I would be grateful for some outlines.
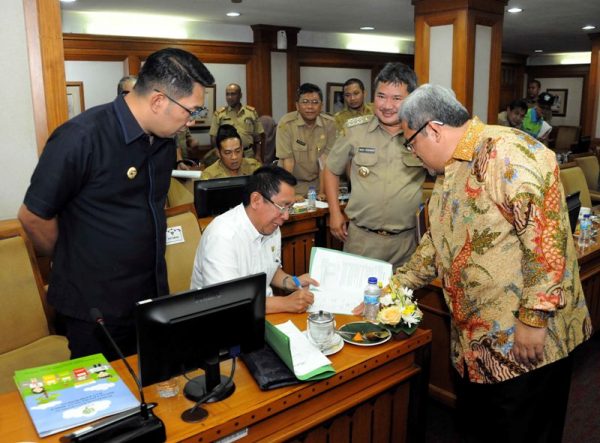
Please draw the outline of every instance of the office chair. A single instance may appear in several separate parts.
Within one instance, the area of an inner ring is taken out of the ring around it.
[[[193,203],[194,199],[193,192],[190,191],[182,182],[175,178],[171,177],[170,181],[170,185],[167,196],[167,201],[168,207],[175,207],[191,203]]]
[[[196,251],[201,238],[201,231],[193,204],[188,204],[166,209],[167,225],[167,229],[175,231],[172,237],[177,242],[167,243],[165,255],[170,293],[177,293],[190,289],[191,278]]]
[[[0,338],[0,393],[16,389],[13,379],[14,371],[64,361],[71,357],[66,337],[51,334],[51,311],[45,301],[46,294],[32,245],[18,219],[0,221],[0,284],[3,288],[0,292],[0,323],[2,327]]]
[[[580,192],[580,200],[582,206],[591,208],[592,204],[588,187],[584,174],[581,168],[577,166],[573,167],[567,168],[560,170],[560,179],[564,189],[565,195],[571,195],[578,191]]]
[[[599,178],[600,170],[598,158],[593,154],[591,152],[589,156],[576,157],[575,160],[577,166],[581,168],[585,176],[590,195],[592,202],[600,202],[600,197]]]

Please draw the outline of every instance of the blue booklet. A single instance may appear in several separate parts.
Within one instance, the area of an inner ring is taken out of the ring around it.
[[[15,371],[14,380],[39,436],[44,437],[64,430],[82,425],[113,414],[139,407],[140,403],[101,353],[59,363],[27,369]]]

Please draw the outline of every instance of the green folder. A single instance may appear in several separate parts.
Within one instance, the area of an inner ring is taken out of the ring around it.
[[[265,338],[267,342],[292,372],[294,372],[294,368],[290,346],[290,342],[289,337],[275,326],[269,322],[265,320]],[[320,367],[301,376],[295,374],[298,379],[302,381],[313,381],[320,380],[331,377],[335,374],[335,369],[330,365],[326,365]]]

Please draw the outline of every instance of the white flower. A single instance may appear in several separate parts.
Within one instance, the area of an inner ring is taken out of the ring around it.
[[[391,292],[380,297],[380,304],[384,306],[389,306],[393,304],[394,302],[392,298],[392,296]]]

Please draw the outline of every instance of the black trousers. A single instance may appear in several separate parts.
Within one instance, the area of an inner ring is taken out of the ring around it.
[[[571,380],[572,360],[570,356],[507,381],[495,384],[476,384],[464,379],[459,380],[457,387],[457,408],[460,434],[463,442],[472,443],[518,443],[522,442],[561,443]]]
[[[69,343],[69,348],[71,352],[71,359],[98,353],[102,353],[109,361],[115,360],[119,358],[118,354],[98,324],[94,322],[82,320],[65,316],[61,316],[60,321],[63,327]],[[134,324],[125,326],[117,325],[106,325],[115,341],[125,356],[131,355],[136,353],[136,331]]]

